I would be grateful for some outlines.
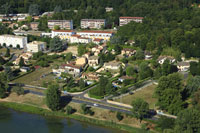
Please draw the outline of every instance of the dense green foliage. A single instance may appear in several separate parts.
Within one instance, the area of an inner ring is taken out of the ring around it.
[[[17,85],[12,88],[12,92],[14,92],[18,95],[23,95],[24,93],[24,87],[23,89],[21,84],[15,84]]]
[[[137,117],[136,118],[140,120],[140,123],[144,118],[149,116],[149,104],[147,102],[140,98],[138,98],[132,101],[132,108],[133,116]]]
[[[57,84],[51,84],[50,86],[49,84],[46,94],[46,103],[49,108],[53,111],[56,111],[60,109],[61,95],[61,93],[59,89],[59,85]]]
[[[181,76],[177,73],[176,73],[165,76],[164,76],[159,79],[159,82],[157,87],[155,91],[156,96],[158,99],[157,105],[162,109],[167,111],[172,114],[176,114],[183,109],[184,102],[183,101],[183,90],[184,92],[182,80]]]
[[[8,87],[6,75],[4,73],[0,73],[0,98],[5,98],[6,96],[6,94]]]

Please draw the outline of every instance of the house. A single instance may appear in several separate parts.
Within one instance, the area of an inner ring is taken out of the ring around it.
[[[33,22],[31,23],[30,24],[30,28],[33,30],[37,31],[38,29],[39,22]]]
[[[33,56],[32,53],[27,53],[29,52],[25,53],[24,53],[19,56],[14,62],[13,60],[13,64],[18,65],[20,61],[21,56],[24,60],[24,63],[27,64],[28,64],[29,61],[32,56]]]
[[[129,57],[135,54],[136,52],[137,51],[132,49],[126,48],[124,48],[121,52],[121,54]]]
[[[68,63],[70,64],[65,64],[61,65],[60,69],[64,69],[64,72],[67,73],[68,73],[74,76],[75,77],[81,76],[80,75],[82,71],[82,67],[81,66],[77,66],[73,63]]]
[[[82,78],[86,79],[87,80],[94,80],[92,81],[96,80],[94,81],[99,81],[99,75],[97,73],[91,72],[89,73],[83,73],[81,77]]]
[[[165,60],[169,60],[171,62],[169,63],[174,63],[176,61],[175,58],[174,58],[170,56],[160,56],[157,60],[159,64],[163,64]]]
[[[87,61],[85,57],[82,57],[77,59],[75,64],[77,65],[75,66],[80,66],[84,67],[86,65]]]
[[[188,71],[190,67],[190,63],[188,62],[178,62],[177,65],[178,70],[181,71]]]
[[[103,43],[103,39],[101,39],[95,38],[92,42],[98,45],[102,43]]]
[[[145,56],[145,60],[148,60],[152,58],[152,54],[150,52],[146,51],[144,52]]]
[[[96,67],[94,66],[98,66],[99,62],[99,57],[97,56],[91,56],[88,58],[88,62],[89,66]]]
[[[36,53],[37,52],[42,51],[46,51],[46,42],[36,41],[34,41],[27,44],[27,51],[30,52]]]
[[[9,47],[10,46],[16,48],[22,48],[26,47],[27,43],[27,37],[22,36],[8,35],[0,35],[0,45],[2,46],[6,45],[5,46]]]
[[[128,76],[120,76],[122,77],[118,78],[118,81],[123,82],[124,82],[124,80],[130,79],[130,80],[135,78]]]
[[[142,22],[144,18],[142,17],[121,17],[119,18],[119,22],[120,24],[118,25],[122,26],[127,24],[133,21],[138,23],[142,23]]]
[[[30,68],[28,67],[21,67],[20,70],[22,72],[26,72],[30,71]]]
[[[107,70],[119,70],[120,66],[121,66],[121,64],[117,62],[107,62],[109,63],[104,63],[104,69]]]
[[[62,29],[67,29],[72,30],[73,28],[73,20],[48,20],[48,28],[50,29],[54,29],[54,26],[59,26],[61,30]]]
[[[110,12],[114,10],[113,9],[112,7],[107,7],[105,8],[106,12]]]
[[[125,44],[129,44],[129,45],[133,46],[134,43],[135,45],[135,41],[133,40],[127,40],[129,41],[125,42]]]
[[[106,21],[105,19],[82,19],[81,22],[81,28],[84,29],[90,28],[91,29],[99,29],[103,27],[105,27]]]

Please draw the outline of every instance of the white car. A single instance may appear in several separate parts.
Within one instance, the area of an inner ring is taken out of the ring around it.
[[[96,103],[92,104],[96,107],[98,106]]]

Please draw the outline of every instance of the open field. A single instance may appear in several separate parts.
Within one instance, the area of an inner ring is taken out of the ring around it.
[[[22,50],[21,50],[10,48],[10,53],[13,53],[20,54],[24,51]],[[0,53],[4,53],[5,55],[6,51],[6,48],[1,48],[0,51]]]
[[[147,102],[148,102],[151,109],[153,109],[155,105],[156,101],[156,98],[153,98],[153,94],[156,87],[156,85],[153,85],[149,86],[145,88],[144,88],[141,90],[134,93],[134,94],[122,97],[122,99],[116,99],[117,102],[121,102],[125,104],[129,104],[130,105],[134,99],[138,98],[142,98],[143,99]]]

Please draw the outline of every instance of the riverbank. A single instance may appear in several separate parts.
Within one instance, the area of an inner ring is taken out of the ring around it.
[[[112,121],[108,121],[100,120],[94,118],[90,118],[86,116],[79,115],[77,114],[67,115],[63,112],[59,111],[60,112],[53,112],[47,109],[38,107],[33,105],[31,105],[20,103],[5,101],[0,101],[0,106],[2,106],[13,109],[19,111],[35,114],[37,114],[45,116],[52,116],[65,118],[69,118],[81,121],[87,122],[93,124],[99,125],[101,126],[114,128],[129,132],[145,132],[144,130],[137,128],[132,127],[127,125],[117,123]]]

